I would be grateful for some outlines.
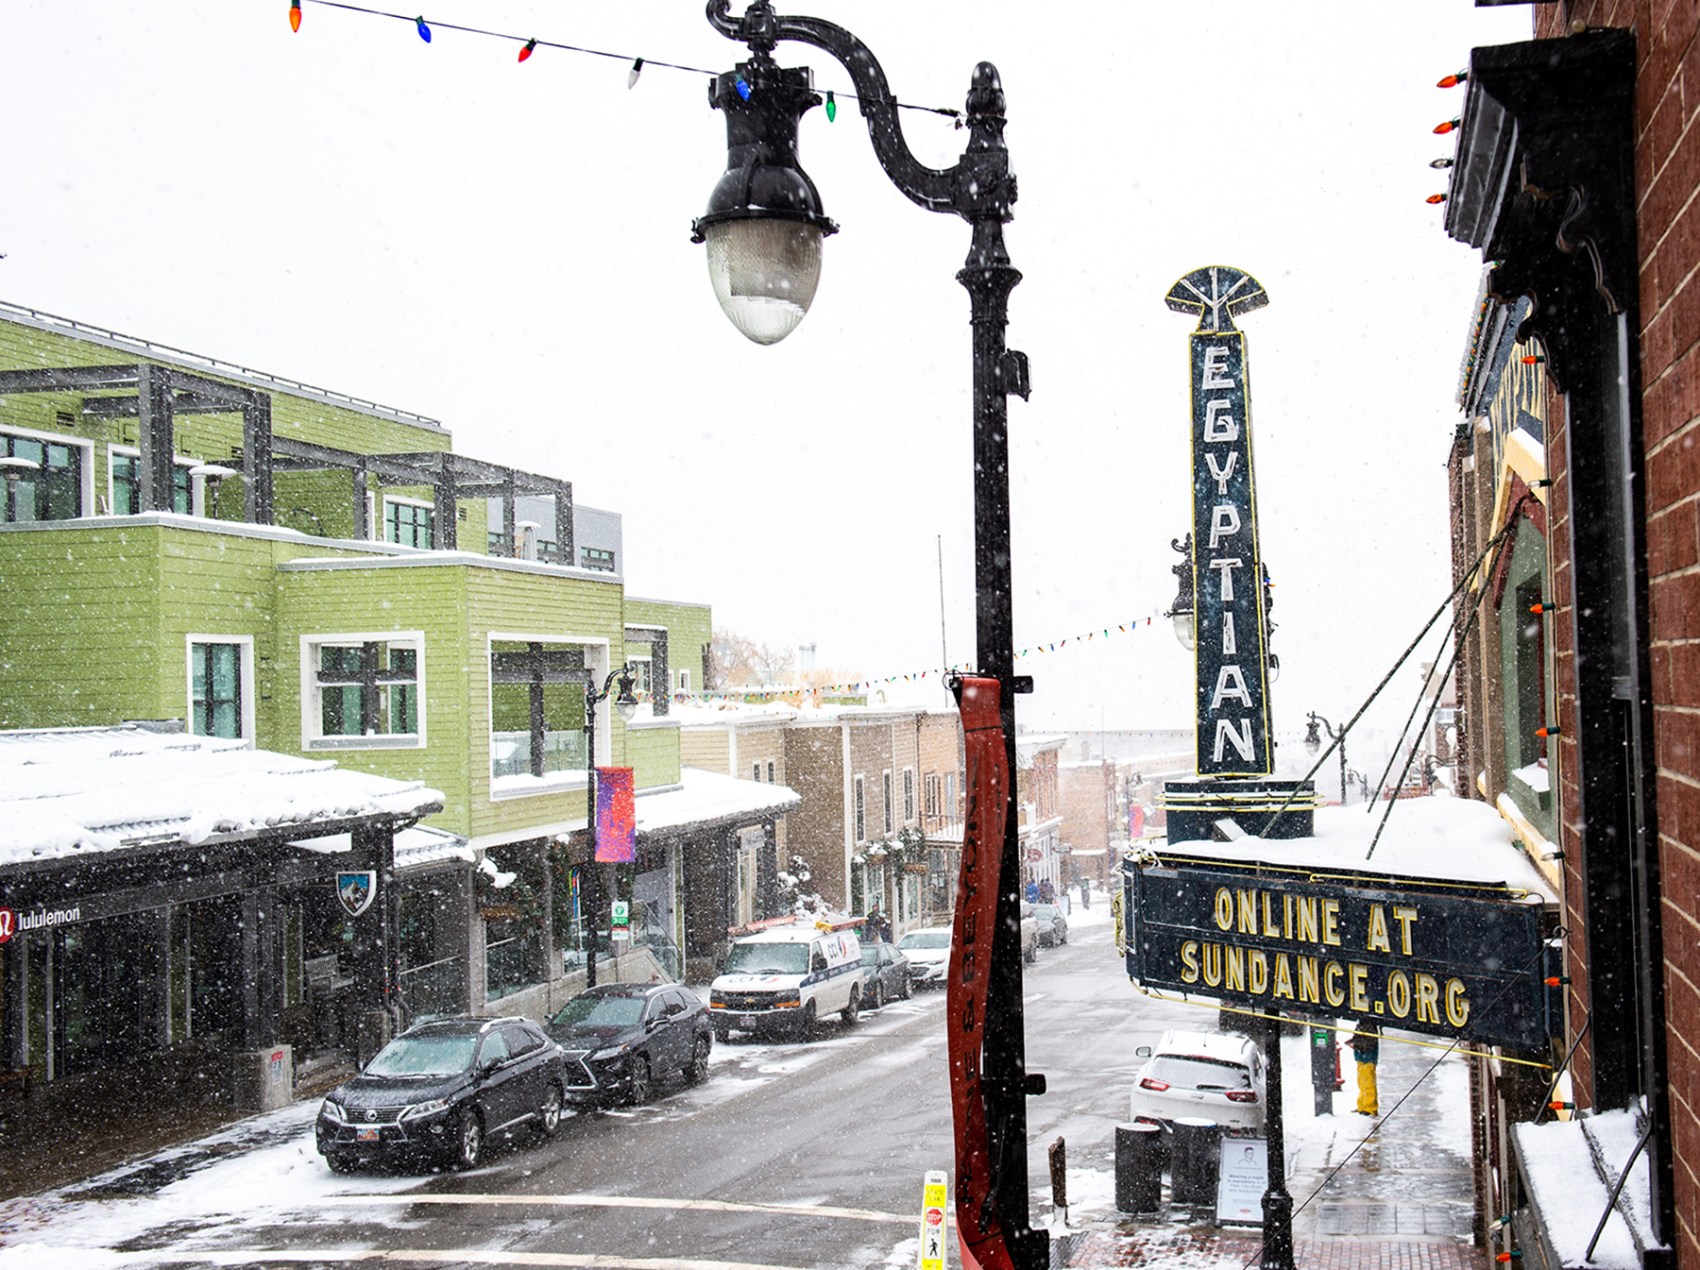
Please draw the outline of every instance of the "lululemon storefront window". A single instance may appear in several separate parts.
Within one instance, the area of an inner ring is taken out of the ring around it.
[[[457,1013],[467,1009],[464,890],[454,874],[444,873],[410,880],[400,895],[399,941],[401,997],[409,1020]]]
[[[541,844],[507,847],[487,853],[484,866],[476,872],[478,909],[485,926],[486,999],[493,1000],[541,983],[545,976],[546,879]]]

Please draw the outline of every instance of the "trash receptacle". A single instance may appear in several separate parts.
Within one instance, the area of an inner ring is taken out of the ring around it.
[[[1115,1202],[1118,1210],[1133,1213],[1155,1213],[1160,1209],[1162,1168],[1165,1144],[1161,1127],[1152,1123],[1118,1124],[1115,1131]]]
[[[1174,1123],[1171,1169],[1171,1198],[1176,1204],[1213,1205],[1217,1196],[1220,1155],[1221,1129],[1215,1121],[1198,1118],[1177,1118]]]

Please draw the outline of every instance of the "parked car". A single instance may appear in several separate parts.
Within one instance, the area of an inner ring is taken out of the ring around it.
[[[1037,950],[1041,945],[1039,937],[1040,929],[1033,904],[1023,901],[1020,908],[1020,943],[1023,962],[1035,962],[1037,955]]]
[[[861,953],[863,968],[862,1000],[864,1008],[877,1009],[892,998],[907,999],[912,993],[909,958],[904,952],[887,941],[867,939],[862,942]]]
[[[486,1142],[493,1135],[528,1125],[544,1138],[558,1130],[566,1086],[562,1050],[535,1021],[516,1017],[490,1019],[458,1017],[421,1023],[389,1042],[354,1079],[337,1087],[323,1100],[315,1129],[317,1148],[333,1171],[345,1172],[382,1159],[403,1157],[428,1158],[452,1167],[473,1168],[480,1162]]]
[[[1257,1134],[1264,1126],[1266,1100],[1264,1055],[1255,1043],[1240,1033],[1165,1032],[1155,1047],[1140,1046],[1134,1054],[1147,1060],[1137,1074],[1131,1096],[1131,1119],[1137,1123],[1154,1123],[1171,1132],[1176,1118],[1199,1117],[1215,1121],[1230,1133]]]
[[[650,1099],[656,1081],[677,1072],[690,1084],[699,1084],[707,1078],[712,1032],[708,1011],[701,999],[685,987],[667,984],[600,984],[572,999],[547,1021],[546,1030],[564,1051],[567,1096],[577,1101],[644,1103]]]
[[[1036,923],[1038,947],[1055,947],[1067,943],[1068,931],[1068,924],[1066,916],[1062,908],[1055,904],[1041,903],[1033,907],[1033,914]]]
[[[947,978],[952,934],[951,927],[943,926],[911,931],[902,936],[898,943],[898,949],[908,958],[910,979],[913,986],[918,988],[943,986]]]

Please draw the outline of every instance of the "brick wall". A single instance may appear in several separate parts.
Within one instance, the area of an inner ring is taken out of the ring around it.
[[[1650,609],[1650,636],[1666,981],[1666,1010],[1680,1267],[1700,1270],[1700,1050],[1692,1021],[1700,1016],[1700,644],[1700,278],[1700,57],[1695,56],[1700,5],[1690,0],[1591,0],[1547,6],[1535,14],[1537,36],[1561,38],[1577,20],[1591,26],[1632,27],[1637,33],[1636,139],[1635,174],[1640,266],[1639,308]],[[1555,480],[1554,544],[1565,542],[1562,480]],[[1554,427],[1548,453],[1555,479],[1562,472],[1562,429]],[[1574,709],[1560,710],[1568,759]],[[1555,599],[1569,598],[1555,552]],[[1575,790],[1565,788],[1565,805],[1575,807]]]

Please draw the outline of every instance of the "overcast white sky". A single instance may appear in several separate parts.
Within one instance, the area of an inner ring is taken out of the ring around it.
[[[724,165],[724,123],[706,104],[706,77],[651,66],[628,92],[631,56],[725,70],[745,53],[708,27],[700,0],[425,0],[425,17],[608,50],[615,60],[544,49],[519,66],[516,45],[439,29],[428,47],[408,24],[306,2],[301,33],[290,34],[286,0],[7,0],[0,8],[0,117],[7,121],[0,218],[0,298],[427,414],[451,428],[461,452],[571,479],[580,502],[624,513],[627,583],[634,594],[712,602],[717,624],[774,645],[815,642],[820,664],[879,679],[941,665],[939,536],[950,659],[973,657],[968,301],[954,277],[969,244],[965,223],[913,207],[881,173],[854,105],[805,118],[801,156],[836,221],[811,316],[780,346],[750,345],[720,314],[689,227]],[[1444,237],[1429,160],[1452,149],[1429,130],[1463,104],[1433,82],[1466,63],[1470,46],[1528,39],[1529,8],[1474,9],[1468,0],[1046,6],[1009,0],[801,0],[795,9],[847,25],[874,50],[901,100],[960,108],[976,61],[1000,67],[1020,196],[1006,239],[1025,280],[1013,295],[1010,343],[1031,356],[1033,400],[1011,400],[1017,647],[1072,641],[1018,664],[1039,681],[1020,718],[1034,727],[1183,726],[1191,717],[1191,661],[1161,623],[1128,637],[1116,625],[1166,609],[1174,593],[1169,542],[1189,525],[1187,320],[1162,304],[1174,279],[1205,263],[1240,266],[1267,286],[1270,307],[1247,318],[1262,543],[1277,588],[1278,728],[1291,736],[1308,710],[1348,717],[1448,588],[1444,463],[1479,257]],[[954,162],[966,137],[947,121],[911,112],[905,123],[917,154],[936,167]],[[848,76],[822,52],[786,44],[778,60],[814,66],[818,88],[850,91]]]

